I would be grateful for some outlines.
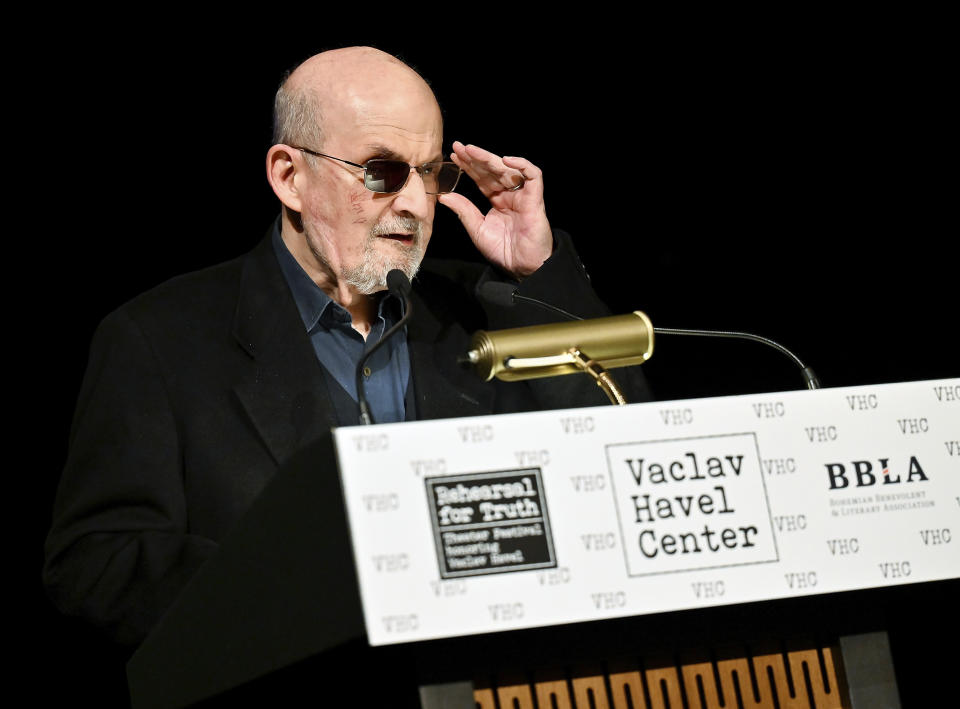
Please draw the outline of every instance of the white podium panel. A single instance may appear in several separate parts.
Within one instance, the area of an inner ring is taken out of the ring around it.
[[[334,431],[369,641],[376,645],[960,577],[960,379],[865,386],[345,428]]]

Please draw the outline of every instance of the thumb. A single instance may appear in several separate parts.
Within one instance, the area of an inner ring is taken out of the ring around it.
[[[484,221],[484,216],[476,206],[467,198],[460,194],[452,192],[438,195],[438,201],[455,213],[463,225],[471,239],[475,239]]]

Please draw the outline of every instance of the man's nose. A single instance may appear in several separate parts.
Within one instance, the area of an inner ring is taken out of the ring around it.
[[[416,169],[411,168],[411,172],[404,187],[396,195],[393,202],[394,210],[400,212],[408,212],[413,216],[419,219],[424,219],[428,217],[431,197],[427,195],[422,177]]]

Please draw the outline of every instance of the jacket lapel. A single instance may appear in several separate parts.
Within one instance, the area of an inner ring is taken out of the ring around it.
[[[322,368],[316,357],[274,253],[269,234],[245,259],[233,331],[235,339],[251,358],[252,365],[248,374],[234,388],[251,422],[277,464],[281,464],[297,450],[338,424]],[[418,420],[487,415],[493,411],[494,387],[457,363],[457,358],[467,351],[472,333],[462,328],[443,292],[435,292],[418,277],[412,295],[414,314],[407,328],[408,344]]]
[[[412,296],[414,311],[408,327],[408,345],[411,361],[411,374],[417,402],[417,418],[421,420],[484,415],[493,411],[494,390],[490,383],[483,382],[472,372],[456,362],[468,350],[471,336],[454,318],[452,313],[447,310],[445,300],[441,294],[432,294],[417,278]]]
[[[332,404],[322,371],[274,253],[270,233],[266,237],[245,259],[233,331],[235,338],[252,359],[252,366],[248,375],[236,385],[235,391],[256,430],[279,466],[298,449],[318,438],[336,424]]]

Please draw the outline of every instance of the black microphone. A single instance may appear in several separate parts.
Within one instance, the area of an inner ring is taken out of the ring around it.
[[[764,337],[745,332],[666,328],[653,327],[654,334],[663,335],[680,335],[745,339],[765,344],[776,349],[794,361],[800,370],[808,389],[817,389],[822,386],[812,368],[807,366],[792,352],[785,347],[774,341]],[[513,307],[519,302],[526,302],[559,314],[571,320],[582,320],[584,319],[558,307],[540,300],[518,294],[516,287],[509,283],[489,281],[479,287],[479,294],[489,302],[506,307]]]
[[[392,294],[406,300],[409,296],[412,287],[410,281],[403,271],[397,269],[393,269],[386,275],[386,283],[388,291]]]
[[[404,304],[404,314],[398,322],[385,332],[378,342],[364,354],[358,362],[355,374],[357,394],[360,411],[359,422],[364,425],[369,425],[375,423],[366,397],[363,373],[364,366],[367,361],[387,340],[404,327],[411,317],[413,309],[410,296],[411,284],[407,276],[400,269],[393,269],[386,275],[386,283],[389,293],[403,300]]]

